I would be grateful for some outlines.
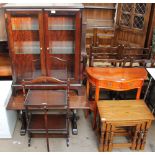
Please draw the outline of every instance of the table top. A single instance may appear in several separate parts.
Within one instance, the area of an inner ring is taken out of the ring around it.
[[[102,122],[103,121],[111,122],[124,121],[130,121],[147,120],[154,120],[154,117],[145,103],[144,100],[102,100],[97,102],[97,105]]]
[[[25,105],[34,106],[63,106],[67,105],[67,94],[66,90],[29,90],[28,94],[27,92],[27,97],[25,101]]]
[[[152,77],[155,81],[155,68],[146,68],[146,69]]]
[[[147,75],[147,71],[143,68],[108,68],[92,67],[87,67],[86,70],[87,73],[89,77],[90,77],[97,80],[107,80],[111,81],[120,82],[132,80],[139,79],[146,79]]]

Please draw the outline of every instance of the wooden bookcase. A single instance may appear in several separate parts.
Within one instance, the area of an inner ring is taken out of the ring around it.
[[[35,6],[31,7],[13,6],[5,5],[6,12],[5,12],[7,27],[9,44],[10,54],[12,62],[12,66],[13,86],[20,86],[22,80],[26,79],[30,80],[38,76],[42,75],[46,75],[50,76],[51,72],[51,68],[57,68],[57,73],[56,77],[61,79],[61,69],[60,71],[61,64],[56,64],[52,63],[51,57],[54,56],[66,60],[68,64],[68,73],[71,80],[71,87],[72,87],[78,90],[81,85],[80,79],[81,71],[80,65],[81,55],[81,14],[80,5],[76,6],[64,6],[64,8],[57,6]]]

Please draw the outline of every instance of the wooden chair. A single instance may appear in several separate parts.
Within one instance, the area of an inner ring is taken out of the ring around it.
[[[122,66],[129,67],[146,67],[146,60],[150,60],[151,54],[151,46],[150,48],[134,47],[123,47],[123,45],[121,45],[123,50],[122,49],[122,53],[121,56],[123,60],[124,58],[124,65]]]
[[[116,41],[115,34],[115,29],[111,27],[106,29],[103,27],[104,28],[100,27],[97,27],[99,28],[94,28],[93,31],[93,45],[96,46],[100,47],[101,46],[107,47],[114,46]]]
[[[47,145],[47,149],[49,152],[49,143],[48,138],[51,137],[66,137],[66,142],[68,147],[69,145],[69,96],[70,82],[68,77],[67,70],[66,71],[66,79],[60,80],[57,78],[50,76],[40,76],[36,78],[29,81],[27,81],[23,80],[22,84],[23,88],[23,92],[25,99],[24,105],[26,110],[27,127],[28,137],[29,137],[28,142],[28,146],[30,146],[31,138],[32,137],[46,137]],[[54,75],[55,72],[50,72]]]
[[[121,53],[119,46],[113,47],[99,47],[91,46],[90,48],[89,63],[89,67],[99,66],[104,67],[121,67],[123,61],[120,57],[120,51]],[[101,63],[103,64],[100,64]]]

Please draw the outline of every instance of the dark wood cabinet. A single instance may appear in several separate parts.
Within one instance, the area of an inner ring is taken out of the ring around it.
[[[56,78],[62,79],[61,78],[62,71],[58,68],[62,65],[60,64],[52,63],[51,57],[55,56],[61,59],[67,60],[68,64],[68,73],[71,80],[71,87],[76,87],[81,85],[80,79],[81,63],[80,65],[81,55],[81,13],[80,9],[82,5],[68,6],[63,8],[59,6],[37,6],[33,7],[11,6],[5,6],[6,12],[5,11],[9,43],[10,54],[12,61],[12,67],[13,85],[19,85],[24,78],[30,80],[38,76],[43,75],[50,76],[51,72],[53,68],[57,69],[57,73]]]

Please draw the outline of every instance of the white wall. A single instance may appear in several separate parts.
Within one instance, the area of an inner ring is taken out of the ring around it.
[[[5,24],[4,11],[4,9],[0,8],[0,41],[7,41],[7,37]]]

